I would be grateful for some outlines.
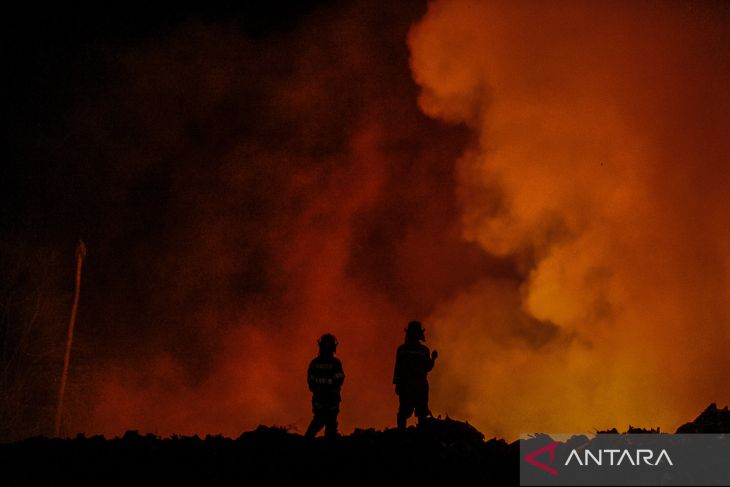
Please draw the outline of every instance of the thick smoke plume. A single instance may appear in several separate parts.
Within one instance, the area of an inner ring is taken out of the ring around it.
[[[234,436],[261,423],[293,425],[303,431],[311,416],[310,394],[306,386],[306,368],[322,332],[335,333],[347,376],[340,422],[344,432],[356,426],[383,426],[394,423],[397,404],[391,383],[395,350],[408,320],[429,315],[437,303],[485,274],[513,275],[512,263],[489,255],[460,237],[453,165],[466,140],[466,131],[424,117],[416,103],[418,90],[409,73],[406,38],[411,21],[424,13],[419,6],[373,8],[363,5],[316,11],[293,30],[254,40],[225,22],[183,24],[163,34],[124,45],[103,45],[90,53],[94,91],[71,113],[73,160],[84,161],[106,176],[97,241],[89,236],[89,274],[82,302],[91,308],[80,316],[78,334],[97,346],[76,357],[76,407],[68,406],[67,430],[118,434],[131,428],[163,434],[220,433]]]
[[[728,402],[730,387],[730,224],[730,198],[730,102],[729,11],[726,5],[687,3],[619,3],[575,2],[553,3],[479,2],[458,0],[435,2],[409,35],[412,72],[421,89],[419,105],[426,114],[450,123],[467,124],[477,139],[456,163],[463,237],[491,254],[513,258],[523,276],[514,282],[485,278],[440,306],[433,316],[444,358],[434,390],[439,409],[453,411],[491,432],[512,436],[537,431],[581,431],[629,422],[671,428],[710,400]]]

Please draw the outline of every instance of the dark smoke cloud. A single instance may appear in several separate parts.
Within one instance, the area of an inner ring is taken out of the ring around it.
[[[236,22],[192,19],[129,39],[101,40],[84,46],[68,74],[71,93],[47,126],[31,132],[38,142],[22,146],[21,157],[38,171],[17,186],[29,195],[21,208],[28,218],[16,225],[16,233],[40,231],[42,238],[69,251],[77,235],[86,239],[89,248],[71,375],[66,430],[115,434],[131,428],[161,433],[223,433],[232,435],[261,423],[305,424],[309,414],[309,399],[303,376],[319,333],[336,332],[348,376],[341,419],[345,430],[357,425],[381,426],[391,423],[396,402],[390,384],[394,351],[407,320],[428,315],[438,302],[484,275],[513,276],[512,262],[494,258],[460,238],[452,163],[466,142],[467,132],[426,118],[417,110],[417,89],[410,77],[405,39],[411,22],[423,14],[423,5],[373,6],[365,2],[348,7],[315,9],[294,28],[251,37]]]

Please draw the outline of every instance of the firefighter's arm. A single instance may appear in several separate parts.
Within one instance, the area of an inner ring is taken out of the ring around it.
[[[393,384],[394,384],[398,385],[400,381],[401,365],[400,358],[400,354],[396,353],[395,368],[394,366]]]
[[[428,350],[427,353],[428,360],[427,363],[427,371],[431,371],[433,368],[435,364],[435,362],[438,356],[438,352],[434,350],[434,351],[430,353],[430,357],[428,357]]]
[[[342,367],[341,362],[338,361],[336,364],[333,375],[333,382],[336,386],[340,386],[343,384],[345,377],[344,371]]]
[[[401,363],[399,359],[399,355],[397,352],[396,357],[395,366],[394,371],[393,384],[395,384],[395,391],[396,395],[400,395],[400,388],[401,376],[400,378],[401,370]]]
[[[311,364],[310,365],[308,369],[308,374],[307,378],[309,390],[312,392],[314,392],[318,385],[316,381],[316,377],[314,373],[314,370]]]

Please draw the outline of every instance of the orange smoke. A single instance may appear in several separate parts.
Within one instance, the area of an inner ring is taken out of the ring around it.
[[[476,140],[457,162],[463,236],[493,254],[515,258],[525,277],[509,283],[488,277],[441,304],[432,317],[444,357],[433,388],[437,408],[470,419],[486,431],[510,437],[537,431],[571,432],[631,423],[672,429],[712,401],[728,402],[730,387],[730,238],[728,186],[730,182],[730,108],[727,6],[710,4],[550,3],[436,1],[409,35],[413,76],[421,87],[419,105],[426,114],[444,121],[469,125]]]

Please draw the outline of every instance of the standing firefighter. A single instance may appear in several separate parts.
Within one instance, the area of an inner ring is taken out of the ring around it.
[[[334,356],[338,342],[332,334],[325,334],[318,340],[319,350],[319,355],[312,360],[308,369],[308,385],[312,395],[313,418],[306,432],[305,437],[313,437],[325,426],[325,437],[337,437],[337,418],[339,411],[339,405],[341,401],[340,391],[345,377],[340,360]]]
[[[400,404],[397,416],[397,425],[399,430],[405,430],[407,419],[413,414],[414,410],[419,423],[431,414],[428,405],[429,387],[427,377],[428,372],[432,370],[438,354],[435,350],[431,354],[428,348],[419,342],[425,341],[424,329],[419,321],[411,321],[405,330],[406,334],[404,343],[398,347],[395,366],[393,382],[396,387],[396,393],[399,397]]]

